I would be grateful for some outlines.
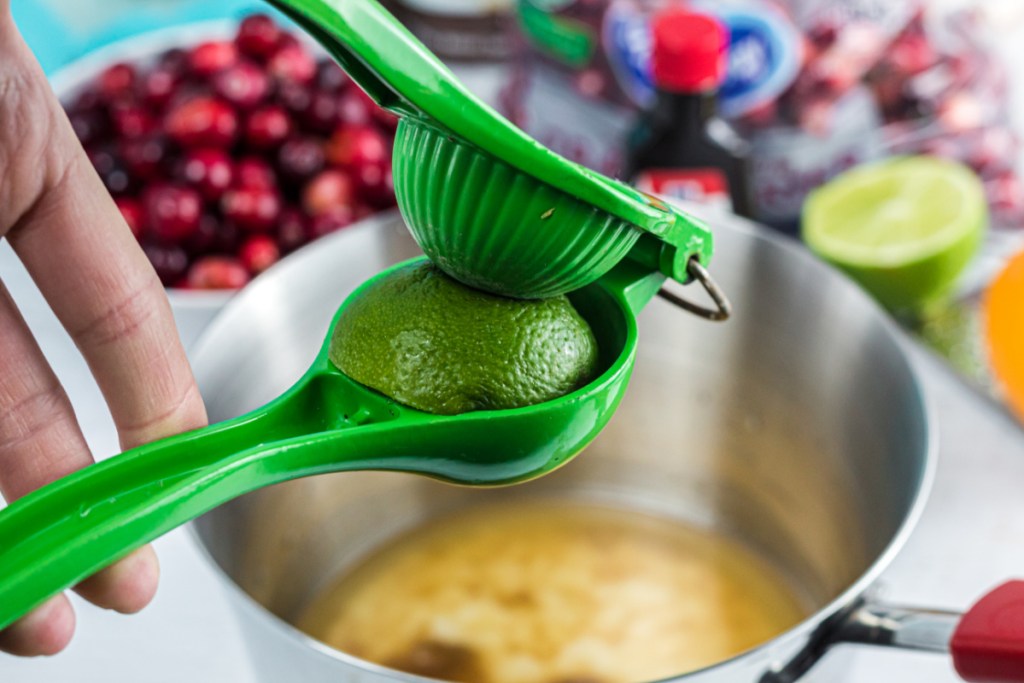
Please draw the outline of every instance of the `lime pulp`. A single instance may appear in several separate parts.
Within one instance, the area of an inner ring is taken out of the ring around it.
[[[896,158],[861,166],[842,174],[812,193],[803,207],[802,235],[809,248],[824,259],[843,270],[891,310],[917,309],[948,294],[977,250],[987,222],[987,207],[981,182],[973,172],[957,162],[934,157],[920,156]]]

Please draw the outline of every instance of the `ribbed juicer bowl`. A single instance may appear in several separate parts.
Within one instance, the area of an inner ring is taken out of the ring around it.
[[[544,298],[573,291],[599,278],[624,258],[643,232],[628,222],[558,190],[419,119],[403,118],[398,125],[394,151],[394,180],[398,206],[414,238],[431,260],[452,277],[479,289],[516,298]]]

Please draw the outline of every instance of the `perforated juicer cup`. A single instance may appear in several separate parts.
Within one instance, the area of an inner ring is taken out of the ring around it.
[[[717,308],[709,310],[673,298],[677,303],[714,319],[728,317],[728,305],[715,288],[705,269],[712,255],[712,238],[706,224],[652,197],[560,157],[522,132],[469,92],[439,60],[374,0],[269,0],[314,36],[377,103],[401,117],[396,135],[393,168],[398,205],[414,237],[429,257],[448,274],[474,287],[511,297],[536,298],[566,293],[591,283],[627,257],[682,284],[698,278],[712,296]]]

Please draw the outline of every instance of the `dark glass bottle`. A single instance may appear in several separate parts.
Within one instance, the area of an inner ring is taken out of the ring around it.
[[[657,93],[655,105],[640,117],[630,137],[628,150],[627,176],[632,183],[645,192],[710,203],[728,203],[736,214],[750,217],[751,213],[747,167],[748,145],[717,113],[717,91],[724,77],[727,42],[726,29],[713,17],[679,9],[670,9],[655,14],[652,23],[653,43],[651,69]]]

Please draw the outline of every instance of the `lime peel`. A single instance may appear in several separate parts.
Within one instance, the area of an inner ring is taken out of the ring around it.
[[[478,410],[497,410],[524,407],[561,397],[585,385],[597,374],[598,350],[593,331],[564,295],[540,300],[512,299],[477,290],[458,282],[430,263],[418,262],[397,270],[349,302],[337,323],[329,350],[329,358],[345,375],[405,405],[431,413],[451,415]]]

